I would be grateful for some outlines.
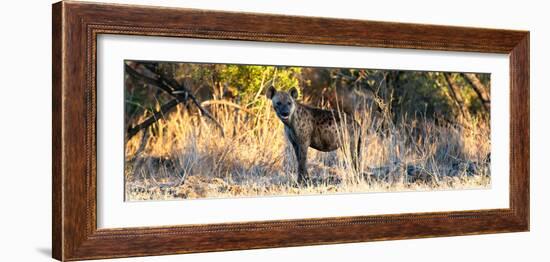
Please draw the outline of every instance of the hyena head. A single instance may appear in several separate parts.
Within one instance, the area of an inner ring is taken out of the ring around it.
[[[288,122],[291,118],[296,109],[296,99],[298,95],[298,92],[296,88],[291,88],[288,92],[282,91],[277,91],[274,86],[270,86],[266,93],[267,98],[271,99],[273,107],[278,117],[284,122]]]

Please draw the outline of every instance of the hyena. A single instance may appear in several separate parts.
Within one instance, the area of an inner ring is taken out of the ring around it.
[[[278,118],[283,122],[286,136],[291,143],[294,149],[298,163],[298,182],[302,184],[308,181],[309,177],[307,167],[307,156],[308,148],[311,147],[323,152],[330,152],[342,147],[342,130],[344,127],[350,136],[350,143],[349,148],[353,167],[358,171],[360,158],[360,127],[357,121],[351,115],[341,112],[316,108],[301,104],[296,101],[298,94],[297,89],[293,88],[287,92],[278,91],[272,86],[267,90],[266,97],[272,100],[272,104]]]

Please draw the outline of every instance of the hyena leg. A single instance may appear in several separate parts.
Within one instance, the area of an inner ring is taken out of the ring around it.
[[[296,150],[298,163],[298,183],[303,184],[309,181],[309,177],[307,167],[307,156],[308,146],[303,145],[299,145]]]
[[[355,134],[351,137],[350,142],[350,154],[352,162],[352,166],[356,172],[360,172],[361,170],[360,171],[361,165],[360,167],[361,159],[361,138],[360,134]]]
[[[301,160],[303,159],[301,151],[302,151],[300,145],[295,141],[291,139],[290,140],[290,141],[295,153],[296,159],[298,166],[298,179],[297,177],[298,183],[303,183],[304,173],[303,175],[304,169],[307,173],[307,166],[306,168],[303,168],[304,165],[306,165],[305,161]],[[307,150],[306,152],[306,159],[307,157]]]

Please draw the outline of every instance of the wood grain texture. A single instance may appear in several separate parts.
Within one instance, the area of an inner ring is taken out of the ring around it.
[[[63,203],[62,176],[61,156],[62,152],[61,148],[62,134],[61,100],[62,100],[61,92],[62,86],[61,81],[62,73],[62,48],[63,38],[61,30],[62,26],[61,5],[53,5],[52,12],[52,69],[52,157],[52,193],[52,256],[56,258],[60,258],[62,253],[62,226],[63,220],[62,207]]]
[[[53,5],[53,81],[52,136],[53,204],[53,257],[60,260],[73,260],[228,250],[399,239],[523,231],[529,230],[529,32],[517,31],[365,21],[210,11],[199,10],[72,2],[61,2]],[[508,209],[329,218],[240,223],[173,226],[145,228],[98,229],[96,225],[96,68],[96,42],[99,34],[117,34],[257,41],[432,50],[501,53],[510,55],[511,112],[510,205]]]
[[[530,73],[530,62],[529,58],[530,42],[529,33],[527,32],[510,53],[510,99],[511,103],[510,120],[510,161],[510,182],[511,208],[516,211],[516,215],[527,228],[529,228],[529,219],[530,205],[529,194],[530,190],[529,165],[530,121],[529,97]]]

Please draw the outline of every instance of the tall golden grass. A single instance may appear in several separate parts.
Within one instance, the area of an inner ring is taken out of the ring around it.
[[[375,113],[371,110],[365,110],[355,115],[362,128],[354,131],[362,136],[361,156],[358,171],[352,168],[350,155],[347,147],[350,135],[342,131],[340,136],[344,149],[326,153],[309,148],[308,163],[311,183],[304,185],[296,184],[296,161],[291,147],[284,136],[283,125],[276,117],[269,101],[262,99],[253,109],[244,111],[228,104],[210,104],[209,109],[224,128],[224,136],[206,119],[190,113],[181,106],[149,128],[145,137],[143,132],[129,140],[126,145],[125,185],[126,200],[152,200],[284,195],[431,190],[486,188],[490,185],[490,130],[487,120],[473,117],[467,125],[438,124],[424,117],[405,117],[393,123],[389,112]]]

